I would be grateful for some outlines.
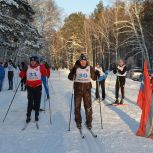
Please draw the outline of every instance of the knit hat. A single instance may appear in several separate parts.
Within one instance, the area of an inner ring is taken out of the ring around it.
[[[83,60],[87,60],[86,56],[83,54],[82,53],[79,59],[79,61]]]
[[[30,56],[30,61],[34,61],[39,62],[39,60],[37,56],[32,56],[31,58]]]

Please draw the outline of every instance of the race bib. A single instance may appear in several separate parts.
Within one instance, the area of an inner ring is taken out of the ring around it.
[[[86,83],[91,82],[90,71],[90,66],[89,66],[84,69],[78,68],[76,72],[76,77],[75,82],[77,82]]]
[[[32,81],[37,80],[41,80],[41,77],[40,66],[37,67],[33,69],[30,67],[28,67],[27,74],[27,80]]]

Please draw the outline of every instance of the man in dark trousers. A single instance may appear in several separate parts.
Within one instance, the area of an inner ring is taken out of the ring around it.
[[[8,67],[8,75],[9,89],[7,90],[13,90],[13,80],[15,67],[12,61],[13,60],[9,60],[8,65],[7,69]]]
[[[124,100],[123,102],[124,98],[124,92],[126,77],[127,72],[127,68],[123,60],[121,58],[118,62],[117,67],[113,69],[114,74],[118,75],[117,76],[115,90],[116,88],[115,93],[116,99],[115,104],[123,104]],[[118,98],[119,98],[119,90],[121,87],[121,97],[122,95],[120,102]]]
[[[96,76],[96,71],[92,68],[94,67],[89,66],[89,64],[85,55],[83,54],[82,53],[78,61],[77,60],[74,66],[70,72],[68,76],[69,79],[74,81],[74,100],[75,114],[75,118],[76,124],[79,129],[81,129],[82,125],[81,126],[82,121],[81,112],[81,105],[82,99],[83,99],[86,116],[86,124],[87,128],[91,129],[92,127],[92,110],[91,93],[91,87],[92,89],[91,79],[96,80],[98,73]]]
[[[28,100],[27,113],[27,117],[26,122],[29,123],[31,119],[31,113],[33,108],[33,104],[34,104],[35,112],[35,121],[37,122],[39,119],[39,114],[40,106],[42,91],[42,83],[41,76],[46,74],[45,71],[45,69],[41,66],[39,65],[38,58],[37,56],[32,56],[30,59],[30,65],[29,65],[27,70],[24,74],[24,72],[20,73],[20,77],[22,78],[26,76],[27,80],[26,81],[27,90]]]
[[[1,63],[0,61],[0,92],[2,89],[3,83],[5,76],[5,71],[3,65],[2,61]]]
[[[21,79],[21,91],[25,91],[26,89],[26,75],[25,77]],[[20,71],[23,71],[23,73],[27,71],[27,66],[25,62],[21,62],[21,66]]]
[[[50,68],[47,62],[45,62],[42,58],[40,64],[43,68],[44,67],[46,73],[44,77],[42,74],[42,77],[41,77],[44,88],[47,96],[47,99],[51,98],[49,96],[48,80],[50,76]],[[46,78],[46,76],[47,76],[47,77]]]

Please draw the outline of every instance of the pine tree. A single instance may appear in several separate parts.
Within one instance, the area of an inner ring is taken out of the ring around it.
[[[37,52],[40,48],[39,40],[40,36],[36,29],[32,26],[32,24],[34,12],[33,10],[26,0],[0,0],[0,36],[1,34],[0,41],[0,48],[1,52],[0,57],[4,60],[8,59],[6,58],[12,58],[15,63],[17,59],[19,60],[23,57],[27,57],[31,54],[33,54]],[[21,58],[16,58],[19,57]]]

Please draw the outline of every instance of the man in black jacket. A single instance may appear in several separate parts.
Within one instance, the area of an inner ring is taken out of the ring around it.
[[[116,68],[114,68],[113,73],[117,75],[116,84],[116,88],[115,93],[116,99],[115,104],[123,104],[124,100],[123,102],[124,98],[124,90],[126,78],[127,70],[127,68],[123,60],[120,59],[118,62],[118,64]],[[121,95],[122,97],[120,101],[118,100],[119,96],[119,90],[121,87]]]
[[[86,124],[87,128],[91,129],[92,127],[91,123],[92,121],[92,110],[91,93],[91,87],[92,89],[91,79],[94,80],[98,79],[97,78],[97,76],[96,72],[98,72],[94,70],[93,67],[89,66],[87,59],[85,55],[81,54],[81,55],[79,59],[75,64],[71,71],[70,72],[68,76],[69,79],[74,81],[74,99],[75,115],[75,119],[77,127],[78,128],[80,129],[82,127],[81,125],[82,121],[81,112],[81,103],[83,98],[85,111],[86,117]]]

